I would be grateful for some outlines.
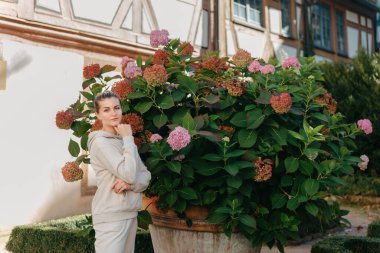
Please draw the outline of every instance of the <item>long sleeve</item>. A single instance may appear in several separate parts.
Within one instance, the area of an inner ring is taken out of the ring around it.
[[[96,151],[96,155],[97,161],[101,163],[113,174],[117,177],[132,185],[136,183],[137,166],[137,162],[135,158],[135,152],[137,152],[132,136],[128,137],[123,137],[123,150],[122,155],[116,146],[106,143],[102,141],[97,141],[94,145],[94,154]]]
[[[136,181],[135,179],[135,184],[132,185],[132,190],[135,192],[142,192],[145,190],[146,190],[149,185],[151,178],[151,173],[147,170],[146,166],[142,162],[140,157],[137,158],[138,166],[139,170],[137,172]]]

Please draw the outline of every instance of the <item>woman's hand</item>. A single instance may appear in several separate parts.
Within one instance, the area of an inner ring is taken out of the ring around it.
[[[119,125],[114,127],[116,132],[121,136],[124,137],[128,136],[132,136],[132,130],[130,125],[128,124],[119,124]]]
[[[132,190],[131,187],[131,185],[122,180],[118,178],[117,178],[114,183],[113,182],[112,188],[114,191],[114,192],[119,194],[120,193],[125,193],[123,192],[128,191]]]

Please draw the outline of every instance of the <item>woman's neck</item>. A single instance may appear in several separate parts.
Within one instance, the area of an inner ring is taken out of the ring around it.
[[[117,135],[117,134],[116,130],[112,127],[103,126],[102,130],[113,134],[116,135]]]

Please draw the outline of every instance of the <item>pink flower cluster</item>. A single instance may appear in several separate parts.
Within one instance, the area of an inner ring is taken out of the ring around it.
[[[372,133],[373,129],[372,128],[372,124],[370,120],[368,119],[360,119],[362,120],[358,120],[357,125],[358,127],[368,135],[368,134]]]
[[[146,68],[144,72],[144,77],[149,85],[154,86],[159,86],[163,84],[167,81],[168,77],[166,70],[164,66],[155,64],[156,65],[151,66]]]
[[[292,104],[292,100],[290,95],[286,92],[284,92],[277,96],[273,94],[269,102],[274,110],[276,112],[280,114],[287,113],[290,109]]]
[[[364,170],[363,171],[367,169],[369,161],[369,158],[365,155],[361,155],[360,158],[362,161],[358,163],[358,168],[359,166],[360,170]]]
[[[261,63],[260,65],[259,61],[255,60],[253,62],[252,61],[248,67],[248,71],[252,73],[256,73],[260,71],[261,67]]]
[[[170,133],[167,140],[168,143],[173,150],[178,151],[185,147],[190,143],[191,137],[187,129],[179,126],[172,131]]]
[[[134,62],[134,59],[127,57],[129,56],[124,56],[122,59],[121,64],[123,68],[125,68],[129,62]]]
[[[124,74],[126,78],[131,79],[133,79],[137,77],[142,75],[142,71],[140,67],[139,68],[133,60],[132,62],[128,62],[124,70]]]
[[[152,47],[159,47],[157,46],[163,45],[165,46],[169,41],[169,34],[167,30],[163,29],[164,30],[155,30],[151,32],[150,37],[150,43]]]
[[[269,64],[268,64],[264,66],[261,66],[260,68],[260,72],[263,74],[273,74],[275,71],[275,67],[273,65]]]
[[[163,139],[161,135],[157,134],[152,134],[150,138],[149,139],[151,143],[154,143],[159,141]]]
[[[283,63],[282,64],[282,68],[284,69],[292,67],[297,68],[299,68],[301,65],[296,57],[290,57],[286,59],[285,59]]]

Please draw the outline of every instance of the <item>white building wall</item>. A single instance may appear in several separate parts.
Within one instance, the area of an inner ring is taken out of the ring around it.
[[[33,46],[17,42],[2,40],[3,57],[7,62],[7,69],[6,90],[0,90],[0,114],[1,118],[0,131],[0,204],[0,228],[27,223],[38,220],[65,216],[89,211],[91,198],[81,198],[80,182],[67,183],[63,180],[60,170],[64,163],[73,159],[67,150],[68,143],[71,136],[71,131],[59,130],[55,124],[55,115],[57,111],[64,109],[77,99],[82,80],[83,56],[78,54],[41,47]]]

